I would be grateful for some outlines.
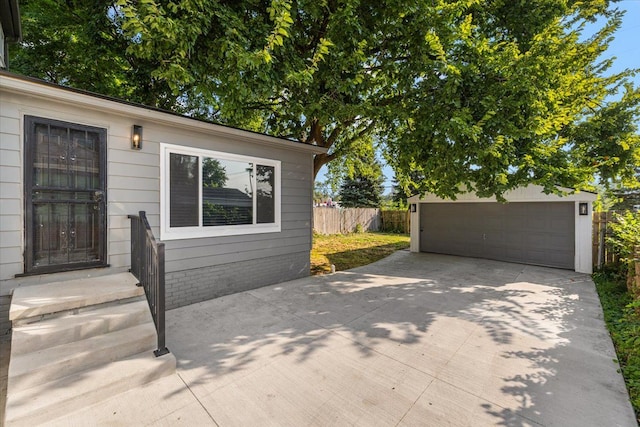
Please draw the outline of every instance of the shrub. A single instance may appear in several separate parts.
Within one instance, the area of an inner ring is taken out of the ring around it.
[[[635,251],[637,247],[640,247],[640,212],[634,212],[628,211],[623,214],[616,214],[616,221],[611,223],[612,235],[608,238],[608,242],[612,245],[621,258],[623,270],[626,274],[626,281],[628,290],[631,295],[637,299],[640,299],[640,290],[637,279],[635,277],[635,263],[639,261],[635,259],[637,255]]]
[[[610,224],[612,232],[612,236],[609,237],[609,241],[625,261],[632,261],[635,247],[640,246],[640,212],[627,211],[623,214],[616,214],[615,219],[617,220]]]

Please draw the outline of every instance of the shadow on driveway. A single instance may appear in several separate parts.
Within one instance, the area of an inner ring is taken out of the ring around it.
[[[615,353],[603,322],[600,306],[591,277],[570,271],[483,260],[402,251],[371,265],[332,275],[311,277],[228,296],[167,312],[167,343],[178,360],[178,374],[212,419],[220,425],[374,425],[633,426],[637,425],[615,358]]]

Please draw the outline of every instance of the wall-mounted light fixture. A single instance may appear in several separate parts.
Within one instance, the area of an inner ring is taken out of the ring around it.
[[[579,215],[588,215],[588,203],[584,202],[580,202],[582,203],[579,203]]]
[[[133,125],[132,130],[131,144],[131,148],[135,150],[141,150],[142,146],[142,136],[143,130],[142,126],[138,125]]]
[[[410,210],[413,214],[414,213],[417,211],[417,205],[415,203],[411,203],[413,204],[410,204]]]

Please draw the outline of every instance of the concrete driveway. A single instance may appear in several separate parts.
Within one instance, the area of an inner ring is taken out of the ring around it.
[[[375,426],[637,426],[604,322],[594,285],[589,276],[568,271],[483,260],[402,251],[372,265],[332,275],[307,278],[237,294],[167,312],[168,346],[178,359],[178,374],[112,399],[52,425],[89,424],[129,425],[311,426],[346,425]]]

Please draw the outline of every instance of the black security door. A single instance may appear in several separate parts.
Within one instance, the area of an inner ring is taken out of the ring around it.
[[[54,272],[105,265],[106,242],[106,133],[103,129],[28,116],[25,119],[25,210],[26,248],[25,255],[26,273]]]

